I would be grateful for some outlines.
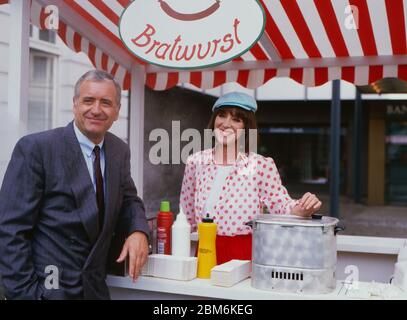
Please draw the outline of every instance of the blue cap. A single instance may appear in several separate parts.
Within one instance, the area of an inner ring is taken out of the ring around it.
[[[248,111],[256,112],[257,108],[257,104],[255,99],[251,96],[247,94],[240,92],[231,92],[226,94],[219,97],[215,103],[212,109],[212,111],[214,111],[219,108],[224,107],[230,106],[239,107]]]

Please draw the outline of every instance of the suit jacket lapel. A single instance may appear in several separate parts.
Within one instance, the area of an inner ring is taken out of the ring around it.
[[[63,160],[65,163],[67,177],[70,182],[72,190],[74,194],[80,218],[92,244],[95,243],[99,233],[98,226],[98,209],[94,190],[87,166],[78,141],[75,135],[73,127],[73,121],[64,129],[64,136],[66,147],[64,150]]]

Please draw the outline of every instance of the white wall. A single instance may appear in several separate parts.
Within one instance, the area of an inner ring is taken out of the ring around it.
[[[8,32],[0,32],[0,115],[7,115],[8,85],[7,78],[8,80],[8,68],[9,34]],[[10,138],[8,133],[10,132],[10,128],[4,126],[10,122],[5,121],[4,125],[0,125],[0,182],[4,174],[5,169],[8,162],[11,147],[9,145]],[[0,6],[0,30],[8,30],[7,26],[9,15],[6,9],[7,5]]]
[[[73,119],[72,106],[72,99],[74,91],[74,86],[78,78],[87,71],[94,68],[85,54],[81,53],[76,53],[71,50],[58,38],[56,45],[45,43],[43,46],[39,41],[31,40],[30,46],[37,48],[47,50],[49,47],[49,53],[55,54],[56,59],[55,62],[56,74],[55,85],[56,89],[55,104],[53,111],[53,127],[65,126]],[[0,6],[0,49],[0,113],[2,116],[0,128],[0,185],[1,183],[15,143],[18,139],[25,134],[24,128],[19,123],[15,123],[7,113],[8,87],[8,57],[9,37],[10,31],[8,25],[9,20],[8,5]],[[111,129],[111,131],[126,142],[128,138],[128,92],[123,90],[122,95],[120,116]]]

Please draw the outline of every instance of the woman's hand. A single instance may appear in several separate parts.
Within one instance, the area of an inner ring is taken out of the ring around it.
[[[319,210],[322,206],[322,202],[315,196],[317,195],[307,192],[302,197],[298,202],[298,203],[292,210],[292,214],[304,217],[308,217]]]

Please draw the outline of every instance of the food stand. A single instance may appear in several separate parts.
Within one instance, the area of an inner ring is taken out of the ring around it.
[[[358,85],[366,85],[383,78],[390,77],[407,80],[407,56],[406,35],[407,7],[403,1],[330,1],[322,0],[295,2],[291,1],[254,1],[261,6],[265,18],[264,31],[248,51],[244,51],[222,63],[207,67],[184,69],[180,67],[168,67],[150,63],[132,54],[122,40],[119,28],[121,17],[132,1],[128,0],[95,1],[69,0],[34,0],[30,1],[10,0],[1,0],[0,4],[10,3],[14,35],[10,42],[10,49],[14,54],[10,55],[11,80],[15,85],[9,88],[9,108],[14,116],[23,122],[27,101],[25,94],[28,81],[28,16],[31,22],[42,29],[54,25],[50,18],[58,16],[58,34],[68,47],[77,52],[81,51],[88,55],[94,66],[111,73],[120,81],[124,90],[131,90],[129,143],[132,153],[132,175],[141,195],[143,194],[144,106],[144,86],[157,90],[165,90],[182,83],[189,83],[201,89],[210,89],[229,82],[235,82],[246,88],[253,89],[261,86],[274,77],[288,77],[306,86],[318,86],[334,80],[336,89],[339,79]],[[129,279],[110,276],[108,282],[114,294],[119,288],[129,290],[140,290],[198,297],[205,291],[210,298],[241,298],[249,293],[260,299],[296,298],[254,291],[246,280],[231,291],[226,289],[201,290],[209,285],[205,281],[195,280],[189,283],[177,283],[143,277],[137,284],[131,284]],[[348,260],[355,253],[354,259],[379,256],[369,262],[375,264],[385,260],[388,266],[396,261],[398,250],[406,245],[393,239],[370,239],[357,236],[351,244],[347,244],[347,236],[338,236],[339,262],[343,251]],[[332,162],[331,213],[337,216],[339,199],[338,178],[339,135],[340,101],[338,90],[334,89],[332,109],[333,113],[331,145]],[[324,298],[345,298],[340,282],[335,293]],[[207,0],[208,12],[216,9],[220,1]],[[379,252],[374,251],[388,240],[398,242]],[[179,12],[167,7],[168,14],[179,17]],[[237,24],[234,24],[234,40],[238,43]]]

